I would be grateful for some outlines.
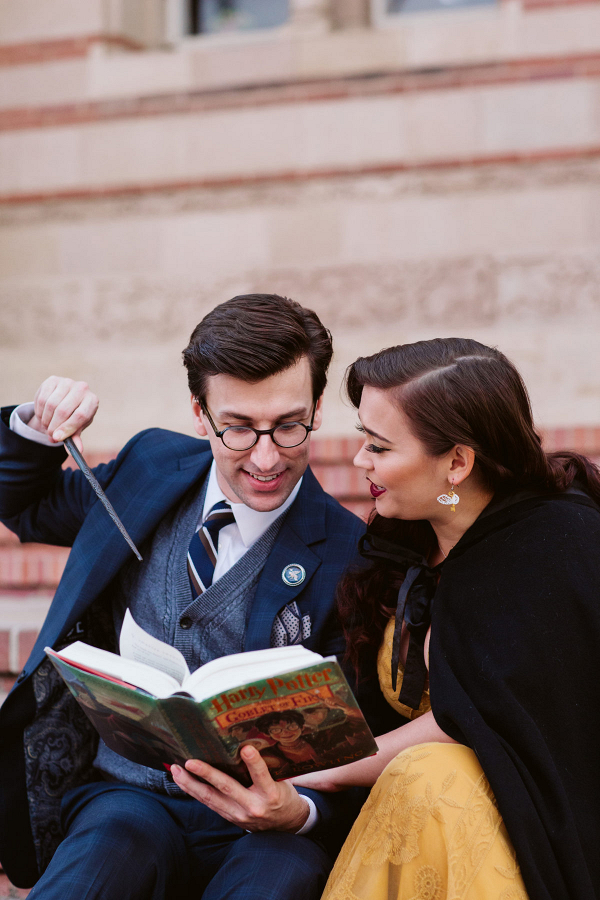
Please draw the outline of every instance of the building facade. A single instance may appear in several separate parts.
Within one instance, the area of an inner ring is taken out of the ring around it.
[[[88,381],[101,397],[101,411],[87,441],[93,450],[114,449],[141,427],[156,424],[189,431],[186,384],[179,354],[196,322],[210,307],[239,292],[274,290],[315,308],[333,332],[337,350],[323,434],[350,434],[355,419],[338,394],[343,369],[354,358],[388,345],[438,335],[468,335],[499,346],[520,366],[530,387],[537,416],[544,426],[599,423],[600,379],[597,350],[600,298],[600,1],[520,0],[460,4],[449,0],[195,0],[19,0],[0,3],[0,344],[3,404],[27,399],[47,374],[62,373]]]

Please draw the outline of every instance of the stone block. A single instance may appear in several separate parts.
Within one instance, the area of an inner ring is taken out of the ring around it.
[[[190,67],[191,57],[182,47],[176,51],[168,50],[138,53],[109,54],[103,53],[94,53],[88,58],[86,66],[86,85],[88,99],[98,99],[143,96],[188,90],[192,84]]]
[[[297,208],[285,210],[271,210],[268,219],[270,261],[273,266],[297,266],[326,264],[330,260],[339,256],[341,239],[342,223],[339,209],[336,204],[326,203],[315,203]]]
[[[269,242],[264,213],[259,210],[243,209],[235,217],[221,211],[192,213],[168,219],[162,223],[160,258],[163,271],[173,276],[213,280],[226,271],[230,276],[238,276],[250,269],[264,266],[268,260]],[[190,325],[190,330],[196,323],[195,319]]]
[[[414,160],[454,159],[477,153],[480,124],[480,115],[477,91],[453,89],[442,91],[416,92],[405,96],[400,114],[407,144],[407,159]]]
[[[49,189],[58,190],[81,184],[81,176],[79,148],[80,137],[76,129],[67,127],[59,128],[46,127],[40,130],[28,130],[0,133],[0,193],[10,195],[17,192],[32,194]]]
[[[406,33],[404,29],[392,28],[379,31],[358,31],[336,32],[298,42],[296,46],[296,77],[303,78],[319,76],[338,76],[347,71],[349,64],[354,73],[366,73],[396,70],[405,66],[407,61],[407,50]]]
[[[73,224],[65,224],[53,230],[58,243],[59,272],[65,277],[80,276],[102,276],[107,273],[150,274],[159,268],[161,259],[161,249],[162,223],[152,219],[138,219],[121,218],[110,221],[97,221]]]
[[[538,151],[547,148],[579,147],[598,142],[600,135],[600,122],[595,114],[595,98],[594,83],[590,80],[576,79],[558,80],[492,86],[478,91],[478,118],[481,137],[478,148],[478,152],[495,154]]]
[[[225,178],[238,179],[247,175],[259,175],[271,172],[286,172],[295,170],[302,143],[302,129],[301,108],[299,104],[286,105],[274,105],[208,112],[191,118],[187,121],[184,143],[186,158],[186,170],[193,178]]]
[[[87,69],[85,59],[65,59],[46,62],[42,65],[34,63],[16,66],[4,66],[0,72],[0,108],[14,109],[22,106],[29,107],[81,102],[87,99]]]
[[[59,261],[56,233],[43,226],[39,227],[17,228],[3,234],[0,243],[0,270],[4,278],[9,279],[21,276],[26,270],[30,278],[55,276],[59,270]]]
[[[407,158],[409,143],[406,125],[403,119],[405,100],[396,96],[376,96],[367,98],[348,98],[325,100],[315,103],[304,103],[299,105],[298,114],[301,128],[300,141],[295,154],[294,167],[303,170],[326,170],[340,167],[344,169],[358,166],[383,164]],[[288,116],[294,116],[294,110],[292,106],[288,110]]]
[[[192,87],[204,89],[234,87],[243,84],[279,83],[293,78],[295,74],[296,48],[289,34],[278,31],[274,33],[256,32],[252,35],[247,34],[243,40],[240,35],[232,36],[228,42],[222,35],[217,38],[204,38],[188,40],[184,50],[190,61],[190,78]]]
[[[82,125],[77,130],[77,151],[82,174],[73,180],[71,186],[88,185],[100,186],[137,183],[153,183],[167,180],[176,181],[189,177],[189,171],[184,164],[189,119],[184,116],[152,116],[129,119],[117,119]]]

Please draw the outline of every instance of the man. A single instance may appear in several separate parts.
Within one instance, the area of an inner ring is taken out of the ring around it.
[[[197,326],[184,353],[195,431],[209,443],[155,428],[135,436],[114,460],[94,471],[144,558],[137,562],[80,472],[60,468],[67,454],[59,443],[71,434],[77,440],[94,416],[99,402],[85,384],[52,376],[41,385],[33,404],[3,410],[0,426],[0,517],[23,540],[72,546],[68,564],[32,654],[0,712],[0,859],[12,882],[27,887],[39,879],[30,897],[57,900],[195,897],[318,898],[335,852],[357,811],[355,797],[296,790],[287,782],[274,783],[256,747],[240,750],[254,783],[249,790],[198,760],[171,776],[131,763],[111,752],[95,735],[44,657],[43,647],[59,647],[79,638],[114,650],[126,608],[147,631],[179,648],[192,668],[224,654],[300,642],[324,655],[343,653],[343,642],[333,614],[334,585],[354,555],[362,523],[323,492],[307,467],[310,436],[321,425],[323,392],[332,351],[330,335],[313,312],[276,295],[246,295],[218,306]]]

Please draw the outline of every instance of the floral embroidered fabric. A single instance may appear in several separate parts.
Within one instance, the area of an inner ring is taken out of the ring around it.
[[[473,751],[460,744],[426,743],[407,749],[390,762],[377,781],[342,849],[321,900],[528,900],[514,851],[489,784]],[[392,690],[390,668],[394,620],[389,620],[378,657],[378,675],[383,694],[392,707],[406,717],[415,718],[430,710],[429,689],[425,690],[419,710],[412,710],[398,703],[403,671],[400,667],[396,692]]]
[[[458,744],[431,743],[418,745],[399,754],[386,768],[376,783],[342,850],[330,877],[322,900],[528,900],[509,837],[495,804],[494,796],[474,754],[470,749]]]

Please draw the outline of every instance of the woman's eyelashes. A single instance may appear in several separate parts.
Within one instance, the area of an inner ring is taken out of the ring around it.
[[[365,448],[368,452],[375,453],[380,453],[387,452],[388,448],[383,448],[373,444],[368,444]],[[361,423],[357,423],[355,426],[357,430],[363,434],[366,434],[365,428],[363,427]]]

